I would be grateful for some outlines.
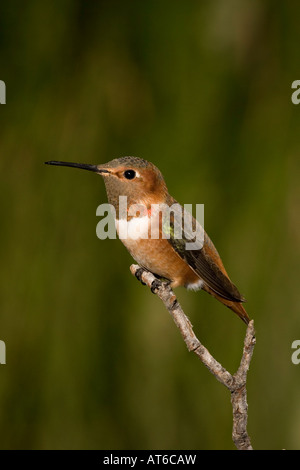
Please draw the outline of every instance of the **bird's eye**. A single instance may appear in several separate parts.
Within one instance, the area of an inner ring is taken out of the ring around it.
[[[131,180],[135,178],[136,174],[137,173],[133,170],[129,169],[130,170],[126,170],[124,173],[124,177],[129,180]]]

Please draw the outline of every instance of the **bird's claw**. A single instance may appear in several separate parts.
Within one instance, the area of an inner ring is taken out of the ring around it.
[[[151,285],[151,289],[150,287],[152,293],[155,294],[156,294],[156,290],[160,287],[161,287],[161,281],[158,279],[154,279]]]
[[[145,284],[147,283],[143,282],[142,277],[141,277],[144,270],[143,268],[139,268],[135,273],[135,277],[144,285],[147,285]]]

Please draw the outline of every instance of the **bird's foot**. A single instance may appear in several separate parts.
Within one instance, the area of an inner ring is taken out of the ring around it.
[[[151,285],[151,289],[150,287],[152,293],[155,294],[156,294],[157,289],[161,287],[162,283],[159,279],[154,279]]]
[[[135,273],[135,276],[143,285],[147,285],[145,284],[147,283],[143,282],[142,277],[141,277],[144,271],[144,269],[143,268],[139,268]]]

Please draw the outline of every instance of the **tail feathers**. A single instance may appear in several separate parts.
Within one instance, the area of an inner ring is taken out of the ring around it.
[[[241,302],[234,302],[223,298],[216,293],[205,284],[203,287],[203,289],[222,303],[229,308],[241,318],[243,322],[247,325],[249,324],[250,319],[246,311]]]
[[[249,323],[250,319],[245,309],[241,303],[237,302],[231,302],[231,305],[227,305],[228,309],[229,308],[239,316],[244,322],[247,326]]]

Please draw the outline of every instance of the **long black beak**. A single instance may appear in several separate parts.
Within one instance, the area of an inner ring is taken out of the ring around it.
[[[100,168],[96,165],[87,164],[75,163],[70,162],[52,161],[48,161],[44,163],[50,165],[63,166],[72,167],[76,168],[83,169],[91,171],[98,173],[110,173],[109,171],[102,168]]]

